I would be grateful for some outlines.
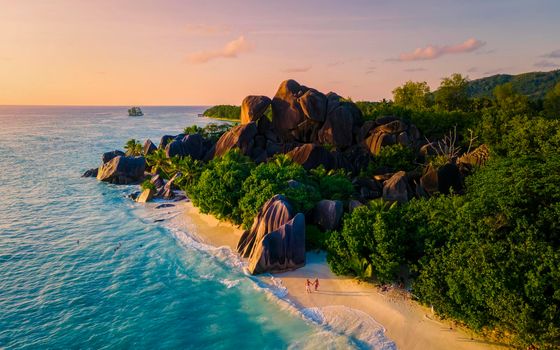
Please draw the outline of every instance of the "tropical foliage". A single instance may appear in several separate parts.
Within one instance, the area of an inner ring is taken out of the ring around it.
[[[138,156],[142,155],[143,151],[143,147],[141,143],[138,140],[134,139],[129,139],[125,145],[124,148],[126,152],[125,152],[127,156]]]
[[[211,107],[204,111],[203,115],[207,117],[215,118],[219,119],[240,120],[240,110],[241,112],[240,106],[228,105],[217,105],[212,107]]]

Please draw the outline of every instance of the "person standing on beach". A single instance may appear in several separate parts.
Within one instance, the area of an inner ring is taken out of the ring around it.
[[[309,279],[307,279],[306,282],[306,291],[307,293],[311,293],[311,288],[310,290],[311,283]]]
[[[319,281],[317,277],[314,282],[314,290],[317,291],[318,291],[319,283]]]

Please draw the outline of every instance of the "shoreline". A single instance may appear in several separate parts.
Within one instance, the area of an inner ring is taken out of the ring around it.
[[[384,337],[393,342],[398,349],[455,349],[459,350],[506,349],[506,345],[495,343],[472,334],[467,330],[453,326],[449,322],[438,320],[430,309],[410,300],[403,294],[395,290],[383,292],[373,284],[362,282],[350,277],[338,276],[331,272],[326,260],[326,252],[306,252],[306,266],[293,271],[257,276],[260,281],[272,288],[277,288],[279,282],[288,291],[283,299],[291,303],[303,313],[328,309],[332,307],[345,308],[353,311],[357,310],[367,315],[384,329]],[[169,219],[174,226],[186,231],[201,243],[215,247],[227,247],[235,254],[237,242],[243,230],[227,222],[220,221],[211,215],[201,213],[190,201],[174,202],[178,214]],[[320,286],[318,291],[310,293],[305,292],[305,279],[313,280],[319,278]]]

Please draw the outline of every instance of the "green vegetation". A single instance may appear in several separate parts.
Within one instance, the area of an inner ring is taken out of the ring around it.
[[[254,169],[244,182],[242,186],[243,194],[239,204],[242,215],[244,228],[250,227],[258,211],[266,201],[276,194],[281,194],[285,195],[293,206],[295,210],[305,213],[313,207],[317,201],[321,199],[317,190],[311,182],[304,168],[300,165],[291,161],[286,155],[278,155],[271,161],[261,164]],[[289,184],[290,179],[297,183]]]
[[[153,190],[155,191],[156,189],[155,185],[149,180],[151,179],[146,179],[146,180],[142,182],[140,186],[142,190],[146,190],[148,189]]]
[[[471,98],[491,97],[493,92],[496,87],[507,83],[511,83],[514,89],[520,93],[527,96],[531,99],[540,99],[544,98],[545,94],[560,82],[560,70],[545,72],[533,72],[516,75],[499,74],[471,81],[468,87],[468,93]]]
[[[560,84],[552,84],[549,90],[527,94],[527,88],[510,79],[495,87],[483,98],[469,98],[469,92],[473,85],[458,74],[443,80],[440,88],[434,92],[434,104],[428,107],[424,104],[384,101],[376,103],[360,102],[358,106],[369,120],[384,115],[396,115],[412,122],[430,139],[436,139],[453,128],[457,130],[458,146],[466,150],[470,142],[488,144],[493,158],[490,163],[478,169],[466,180],[465,195],[441,195],[426,199],[415,199],[403,205],[388,206],[381,202],[372,202],[346,215],[341,230],[331,233],[327,243],[329,264],[336,273],[349,274],[383,283],[406,281],[412,292],[421,302],[432,306],[440,316],[454,319],[477,331],[495,337],[517,347],[525,348],[531,345],[545,349],[557,348],[560,344],[560,224],[560,109]],[[408,158],[399,156],[399,151],[386,146],[370,165],[370,172],[376,167],[404,168]],[[404,91],[413,86],[410,82],[403,86]],[[543,101],[535,101],[540,95],[545,97]]]
[[[235,223],[241,223],[242,219],[242,211],[238,204],[242,196],[242,189],[243,181],[250,175],[251,171],[255,166],[251,159],[242,155],[238,150],[234,150],[227,153],[223,156],[212,160],[201,173],[199,179],[191,186],[186,188],[187,192],[194,204],[204,213],[209,213],[214,214],[217,218],[230,220]]]
[[[216,105],[204,111],[203,116],[219,119],[224,119],[237,121],[240,120],[240,114],[241,110],[240,106],[228,105]]]
[[[408,81],[402,86],[397,88],[392,91],[394,103],[399,106],[412,109],[421,110],[428,108],[431,104],[430,88],[426,82],[416,82]]]
[[[124,148],[126,152],[125,152],[127,156],[141,156],[143,153],[143,147],[141,143],[137,140],[133,139],[129,139],[125,145]]]
[[[551,118],[557,118],[560,114],[560,82],[558,82],[553,89],[550,90],[545,96],[543,105],[544,109],[544,116]]]
[[[215,142],[226,132],[234,125],[232,124],[224,124],[210,123],[202,127],[195,125],[185,127],[183,133],[188,135],[197,133],[202,135],[203,137],[208,139],[213,142]]]
[[[455,74],[442,80],[441,86],[431,94],[425,83],[408,82],[394,90],[395,101],[361,102],[356,103],[367,120],[386,115],[398,116],[416,125],[423,135],[431,141],[438,140],[451,131],[457,136],[456,146],[463,152],[484,143],[490,148],[491,159],[485,166],[477,166],[466,179],[463,194],[437,194],[429,198],[414,199],[404,204],[389,204],[378,198],[344,215],[341,229],[323,233],[315,225],[307,225],[307,249],[327,249],[327,260],[334,272],[381,283],[403,283],[420,302],[430,306],[443,318],[451,318],[479,332],[521,348],[531,346],[543,349],[559,348],[560,333],[560,83],[541,94],[545,100],[539,101],[512,79],[494,87],[491,94],[473,98],[470,90],[474,84],[461,75]],[[327,171],[322,167],[308,171],[284,155],[278,155],[268,162],[257,165],[238,151],[233,150],[207,163],[193,160],[189,157],[168,159],[161,149],[147,157],[147,165],[167,178],[181,172],[177,181],[201,211],[249,228],[263,204],[275,194],[284,194],[297,211],[308,215],[319,199],[351,200],[357,198],[350,174],[339,171]],[[451,156],[430,157],[424,164],[416,164],[417,149],[397,145],[383,147],[361,175],[368,178],[379,172],[403,170],[416,172],[430,164],[437,167],[450,161]],[[188,127],[184,133],[198,133],[215,141],[227,127]],[[130,149],[134,149],[136,142],[131,142]]]
[[[414,162],[415,156],[412,149],[403,145],[398,144],[394,145],[388,146],[382,148],[377,156],[368,164],[367,173],[370,176],[376,174],[378,170],[382,170],[381,173],[388,173],[387,169],[394,171],[404,170],[409,171],[415,168],[416,166]]]

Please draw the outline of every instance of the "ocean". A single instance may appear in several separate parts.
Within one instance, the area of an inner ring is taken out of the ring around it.
[[[336,330],[325,327],[307,312],[301,312],[245,274],[232,255],[194,243],[188,235],[153,219],[154,213],[126,197],[138,187],[112,185],[80,177],[85,170],[99,166],[102,152],[122,148],[130,137],[143,141],[148,138],[157,143],[163,134],[178,134],[186,125],[203,125],[213,120],[196,117],[205,107],[145,107],[143,117],[127,117],[127,107],[28,107],[0,106],[0,349],[205,349],[368,348],[372,346]]]

